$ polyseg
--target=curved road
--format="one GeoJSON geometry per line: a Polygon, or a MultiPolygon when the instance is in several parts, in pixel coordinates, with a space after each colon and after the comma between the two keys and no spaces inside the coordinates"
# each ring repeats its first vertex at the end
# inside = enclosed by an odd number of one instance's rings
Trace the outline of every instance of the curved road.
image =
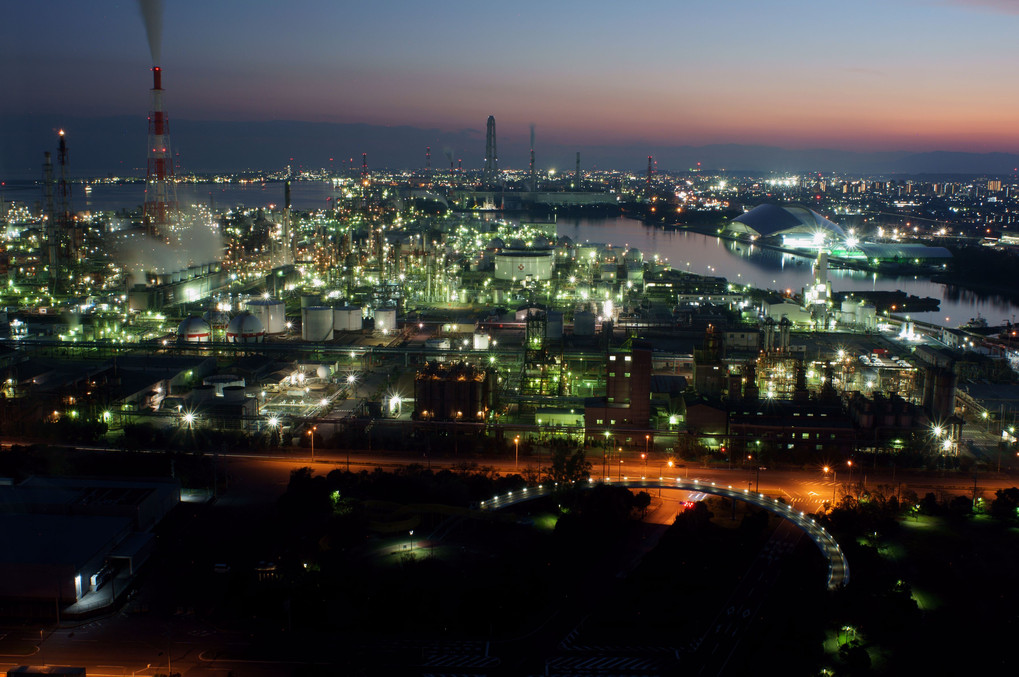
{"type": "MultiPolygon", "coordinates": [[[[698,480],[668,479],[625,479],[614,481],[606,479],[599,482],[591,478],[586,485],[590,487],[597,483],[632,488],[653,488],[676,489],[706,493],[746,502],[785,518],[800,528],[812,539],[828,562],[828,589],[833,590],[843,586],[849,581],[849,569],[847,559],[835,539],[809,514],[797,510],[791,505],[761,493],[752,492],[748,489],[734,489],[732,485],[720,486],[713,482],[702,482],[698,480]]],[[[550,495],[557,485],[539,485],[496,496],[480,503],[480,508],[484,510],[495,510],[550,495]]]]}

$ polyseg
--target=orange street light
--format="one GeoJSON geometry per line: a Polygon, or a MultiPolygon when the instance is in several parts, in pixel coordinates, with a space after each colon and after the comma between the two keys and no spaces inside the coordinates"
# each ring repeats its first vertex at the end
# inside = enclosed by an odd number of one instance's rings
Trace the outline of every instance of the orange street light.
{"type": "Polygon", "coordinates": [[[313,426],[306,432],[310,436],[311,444],[311,460],[314,464],[315,454],[314,448],[315,437],[315,433],[317,430],[317,426],[313,426]]]}

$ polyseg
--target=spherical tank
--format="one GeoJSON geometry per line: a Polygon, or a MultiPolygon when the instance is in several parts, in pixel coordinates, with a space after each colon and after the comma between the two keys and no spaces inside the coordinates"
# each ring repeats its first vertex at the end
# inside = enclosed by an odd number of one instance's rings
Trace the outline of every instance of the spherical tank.
{"type": "Polygon", "coordinates": [[[263,341],[265,332],[261,321],[258,317],[246,311],[239,314],[232,319],[227,327],[226,336],[227,342],[234,343],[260,343],[263,341]]]}
{"type": "Polygon", "coordinates": [[[211,328],[208,322],[198,317],[192,316],[183,320],[178,328],[178,340],[190,343],[202,343],[211,341],[211,328]]]}

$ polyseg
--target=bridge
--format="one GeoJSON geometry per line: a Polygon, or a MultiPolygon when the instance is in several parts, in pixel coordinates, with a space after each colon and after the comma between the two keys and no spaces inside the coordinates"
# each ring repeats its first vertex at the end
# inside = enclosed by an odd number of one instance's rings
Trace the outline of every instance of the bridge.
{"type": "MultiPolygon", "coordinates": [[[[803,530],[817,546],[828,563],[827,589],[835,590],[849,583],[849,569],[847,560],[839,545],[832,535],[817,522],[813,516],[797,510],[791,505],[762,493],[752,492],[748,489],[734,489],[732,485],[720,486],[713,482],[660,477],[656,479],[646,478],[635,479],[625,478],[614,481],[607,478],[601,481],[590,478],[586,484],[588,488],[601,484],[643,489],[653,488],[674,489],[711,494],[745,502],[766,510],[788,520],[803,530]]],[[[483,510],[496,510],[550,495],[557,489],[557,484],[540,484],[535,487],[529,487],[499,495],[481,502],[479,507],[483,510]]]]}

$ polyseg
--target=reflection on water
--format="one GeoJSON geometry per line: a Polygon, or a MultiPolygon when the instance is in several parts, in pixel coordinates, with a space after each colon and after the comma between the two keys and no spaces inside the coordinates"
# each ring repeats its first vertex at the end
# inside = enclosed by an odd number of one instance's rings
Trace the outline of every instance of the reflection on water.
{"type": "MultiPolygon", "coordinates": [[[[646,226],[642,222],[625,217],[593,218],[564,217],[558,220],[558,233],[580,241],[602,242],[628,245],[640,249],[647,258],[655,254],[667,259],[674,268],[700,274],[721,276],[736,284],[746,284],[773,289],[798,291],[811,280],[813,258],[800,256],[686,231],[674,231],[646,226]]],[[[834,291],[870,290],[889,291],[901,290],[909,294],[940,299],[941,310],[912,314],[918,319],[956,327],[979,313],[992,325],[1012,320],[1016,310],[1012,301],[1001,296],[981,294],[934,282],[922,277],[879,274],[867,271],[832,269],[829,275],[834,291]]]]}

